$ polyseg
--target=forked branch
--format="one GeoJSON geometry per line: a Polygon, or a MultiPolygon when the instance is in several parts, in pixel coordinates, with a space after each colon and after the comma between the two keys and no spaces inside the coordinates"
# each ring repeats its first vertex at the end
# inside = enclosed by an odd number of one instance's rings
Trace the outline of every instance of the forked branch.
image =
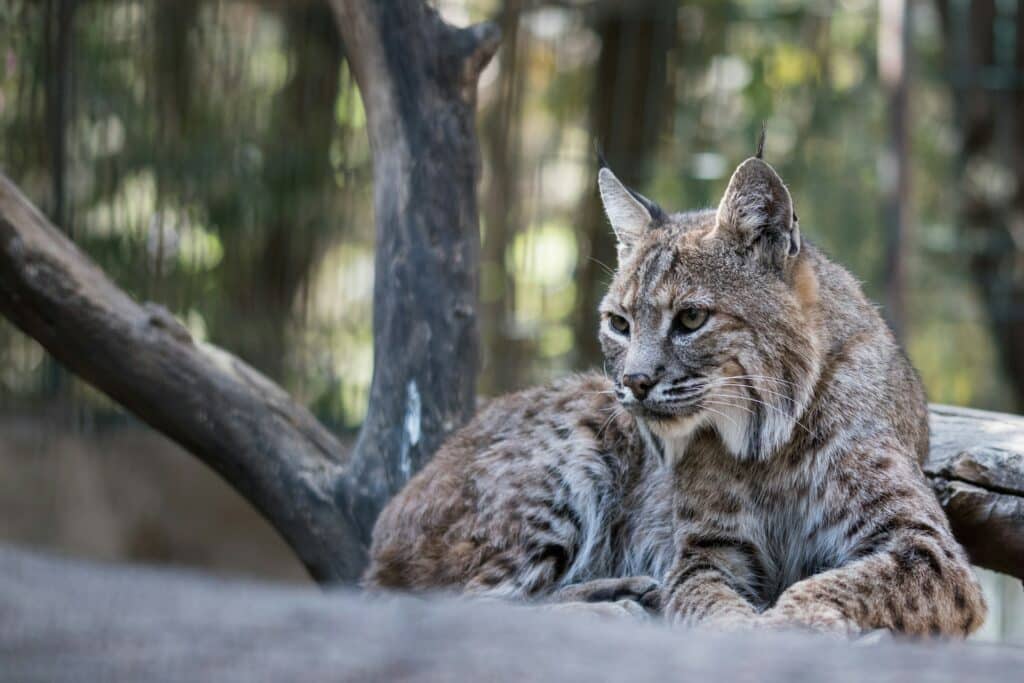
{"type": "Polygon", "coordinates": [[[194,341],[186,329],[158,304],[140,304],[124,293],[36,209],[9,180],[0,176],[0,312],[40,343],[64,365],[203,460],[243,494],[277,529],[319,581],[354,581],[365,567],[370,529],[382,506],[432,454],[447,434],[471,417],[478,348],[476,317],[478,225],[475,189],[479,166],[474,120],[476,79],[498,46],[498,31],[488,23],[461,30],[448,25],[421,0],[339,0],[334,3],[347,54],[366,103],[375,164],[377,247],[374,302],[375,366],[366,422],[352,454],[345,453],[334,436],[277,386],[229,353],[194,341]]]}

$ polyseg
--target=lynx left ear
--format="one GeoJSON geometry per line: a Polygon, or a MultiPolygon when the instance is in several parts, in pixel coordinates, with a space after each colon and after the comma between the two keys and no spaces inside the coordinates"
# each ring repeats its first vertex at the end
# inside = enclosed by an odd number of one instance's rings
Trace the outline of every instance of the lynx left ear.
{"type": "Polygon", "coordinates": [[[645,230],[661,215],[661,211],[653,202],[630,190],[620,182],[608,167],[604,165],[598,173],[598,183],[602,204],[618,240],[618,253],[620,261],[625,258],[645,230]]]}
{"type": "Polygon", "coordinates": [[[771,166],[759,158],[753,157],[743,162],[734,172],[717,211],[716,233],[733,243],[739,251],[750,254],[768,265],[783,266],[787,258],[795,257],[800,251],[799,229],[789,192],[782,180],[771,166]]]}

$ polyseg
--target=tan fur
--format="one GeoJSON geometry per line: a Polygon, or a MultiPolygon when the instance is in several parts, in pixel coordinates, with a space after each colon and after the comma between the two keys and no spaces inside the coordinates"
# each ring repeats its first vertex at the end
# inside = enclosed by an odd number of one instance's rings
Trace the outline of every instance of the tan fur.
{"type": "Polygon", "coordinates": [[[813,268],[808,260],[801,260],[794,269],[794,292],[801,309],[805,315],[812,315],[817,309],[819,291],[817,278],[813,268]]]}
{"type": "Polygon", "coordinates": [[[612,220],[625,215],[628,225],[618,226],[620,265],[603,303],[601,334],[608,376],[582,375],[495,401],[445,446],[384,511],[376,527],[367,585],[421,590],[443,588],[518,599],[634,601],[662,611],[672,622],[732,627],[796,625],[848,635],[882,627],[914,634],[965,636],[981,624],[985,610],[978,585],[919,466],[928,449],[927,410],[920,382],[882,320],[849,274],[802,240],[788,190],[769,165],[750,158],[736,170],[718,210],[678,214],[649,213],[646,228],[638,231],[636,211],[654,206],[628,191],[604,168],[600,187],[612,220]],[[662,585],[652,601],[646,574],[662,585]]]}

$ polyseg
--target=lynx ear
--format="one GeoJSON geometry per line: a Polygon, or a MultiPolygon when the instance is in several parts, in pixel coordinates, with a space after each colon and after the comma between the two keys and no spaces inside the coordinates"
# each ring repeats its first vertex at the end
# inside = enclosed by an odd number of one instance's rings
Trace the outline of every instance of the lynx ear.
{"type": "Polygon", "coordinates": [[[738,250],[760,260],[766,265],[783,266],[787,258],[797,256],[800,248],[799,229],[789,192],[782,180],[771,166],[759,158],[753,157],[743,162],[734,172],[717,211],[716,234],[733,243],[738,250]]]}
{"type": "Polygon", "coordinates": [[[629,252],[645,230],[661,215],[661,211],[654,203],[624,186],[608,167],[602,167],[598,174],[598,182],[602,204],[618,240],[618,253],[620,262],[629,252]]]}

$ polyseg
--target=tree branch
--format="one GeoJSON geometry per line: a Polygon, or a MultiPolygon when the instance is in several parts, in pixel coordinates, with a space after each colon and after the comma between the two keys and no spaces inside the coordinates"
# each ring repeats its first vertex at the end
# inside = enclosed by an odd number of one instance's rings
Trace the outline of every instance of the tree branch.
{"type": "Polygon", "coordinates": [[[277,386],[237,358],[211,346],[195,343],[186,329],[162,307],[154,304],[140,305],[117,287],[28,201],[9,180],[0,175],[0,312],[40,343],[61,363],[206,462],[256,506],[287,540],[314,577],[321,579],[359,573],[355,564],[366,552],[358,546],[361,536],[351,516],[337,503],[345,494],[346,459],[340,444],[306,409],[296,404],[277,386]]]}
{"type": "Polygon", "coordinates": [[[372,524],[383,505],[430,457],[448,433],[468,420],[474,410],[478,346],[476,299],[479,240],[475,190],[479,167],[474,117],[476,80],[498,46],[498,30],[487,22],[464,30],[449,26],[421,0],[339,0],[334,3],[347,54],[366,104],[374,158],[377,241],[374,301],[375,365],[367,417],[350,458],[331,434],[277,386],[238,359],[214,347],[194,343],[187,330],[160,306],[134,302],[38,212],[7,178],[0,177],[0,312],[37,340],[62,363],[210,465],[255,505],[286,539],[317,580],[356,580],[365,565],[372,524]]]}

